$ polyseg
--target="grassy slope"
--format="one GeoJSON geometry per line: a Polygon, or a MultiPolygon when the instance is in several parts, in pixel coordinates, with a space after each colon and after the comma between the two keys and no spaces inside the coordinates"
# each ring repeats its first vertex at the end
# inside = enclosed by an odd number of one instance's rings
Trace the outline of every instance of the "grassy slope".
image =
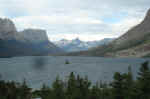
{"type": "Polygon", "coordinates": [[[137,41],[138,42],[130,46],[125,48],[125,47],[121,49],[116,49],[116,51],[111,52],[107,52],[106,55],[111,56],[116,56],[127,57],[131,56],[132,57],[139,57],[148,56],[146,55],[150,54],[150,35],[141,40],[137,41]]]}

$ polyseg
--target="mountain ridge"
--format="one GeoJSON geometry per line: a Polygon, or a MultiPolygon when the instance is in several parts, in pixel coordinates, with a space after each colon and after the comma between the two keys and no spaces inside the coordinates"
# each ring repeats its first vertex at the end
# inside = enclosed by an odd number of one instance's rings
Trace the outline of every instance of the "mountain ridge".
{"type": "Polygon", "coordinates": [[[66,55],[75,56],[79,56],[77,55],[86,56],[93,56],[110,57],[142,57],[149,56],[150,54],[150,9],[149,9],[143,21],[137,25],[130,29],[124,34],[107,45],[99,46],[95,48],[93,48],[87,51],[82,51],[73,53],[69,53],[66,55]]]}
{"type": "Polygon", "coordinates": [[[83,41],[78,38],[76,38],[72,40],[61,39],[63,40],[53,42],[53,43],[67,52],[80,51],[84,51],[89,49],[93,47],[95,47],[101,45],[107,44],[113,40],[115,38],[105,38],[101,40],[91,41],[83,41]]]}
{"type": "Polygon", "coordinates": [[[0,57],[7,57],[20,56],[24,56],[41,55],[46,55],[55,53],[59,52],[63,52],[60,48],[56,46],[51,42],[48,39],[47,34],[45,30],[37,29],[27,29],[20,32],[18,32],[13,22],[9,19],[1,19],[0,17],[0,57]],[[42,39],[41,37],[42,34],[42,39]]]}

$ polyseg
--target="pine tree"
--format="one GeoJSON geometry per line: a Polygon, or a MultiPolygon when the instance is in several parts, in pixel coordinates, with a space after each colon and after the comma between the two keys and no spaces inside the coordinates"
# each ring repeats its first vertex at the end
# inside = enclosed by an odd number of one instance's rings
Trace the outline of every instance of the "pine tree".
{"type": "Polygon", "coordinates": [[[116,99],[124,99],[124,94],[123,89],[124,91],[123,84],[123,79],[122,75],[118,72],[117,71],[114,75],[114,80],[111,85],[113,89],[113,98],[116,99]]]}
{"type": "Polygon", "coordinates": [[[67,99],[88,99],[89,97],[89,92],[90,94],[89,88],[91,84],[87,77],[83,78],[78,75],[76,76],[78,77],[75,76],[73,72],[71,72],[71,73],[68,80],[67,85],[67,90],[66,95],[67,93],[67,99]]]}
{"type": "Polygon", "coordinates": [[[139,99],[150,99],[150,71],[148,63],[148,61],[144,62],[141,66],[140,71],[138,74],[140,76],[137,77],[137,81],[138,95],[139,99]]]}
{"type": "Polygon", "coordinates": [[[59,78],[59,76],[57,76],[55,81],[53,82],[52,87],[52,99],[65,99],[65,96],[64,87],[63,80],[62,82],[59,78]]]}
{"type": "Polygon", "coordinates": [[[31,97],[31,87],[30,89],[26,83],[26,80],[24,79],[23,83],[20,87],[21,96],[20,94],[21,98],[22,99],[30,99],[31,97]]]}
{"type": "Polygon", "coordinates": [[[87,75],[85,78],[80,78],[79,74],[77,77],[77,87],[78,91],[76,92],[80,93],[80,98],[78,99],[88,99],[90,91],[89,92],[89,88],[91,84],[90,80],[89,82],[87,75]]]}
{"type": "Polygon", "coordinates": [[[124,94],[124,97],[126,97],[126,99],[133,99],[133,92],[134,84],[132,72],[130,65],[128,68],[128,73],[124,73],[123,76],[124,81],[123,79],[124,94]]]}
{"type": "Polygon", "coordinates": [[[111,92],[110,94],[110,88],[109,88],[107,83],[105,81],[104,84],[101,80],[100,85],[101,94],[100,92],[101,99],[112,99],[112,97],[110,97],[111,92]]]}
{"type": "Polygon", "coordinates": [[[51,94],[51,90],[47,85],[43,84],[41,90],[40,91],[36,91],[36,94],[39,96],[43,99],[50,99],[51,96],[52,98],[51,94]]]}
{"type": "Polygon", "coordinates": [[[92,89],[90,91],[90,99],[101,99],[101,91],[98,85],[98,83],[95,84],[97,85],[93,85],[92,89]]]}
{"type": "Polygon", "coordinates": [[[67,84],[67,88],[66,92],[67,96],[67,99],[75,99],[76,94],[75,96],[76,92],[76,87],[77,85],[75,76],[73,72],[71,72],[69,76],[69,78],[67,84]]]}

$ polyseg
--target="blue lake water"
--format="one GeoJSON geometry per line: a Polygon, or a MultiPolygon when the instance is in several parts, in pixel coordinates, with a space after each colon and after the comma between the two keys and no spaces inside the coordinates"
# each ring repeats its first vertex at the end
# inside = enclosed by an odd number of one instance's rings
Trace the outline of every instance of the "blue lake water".
{"type": "Polygon", "coordinates": [[[33,88],[40,88],[40,86],[44,83],[48,85],[49,85],[53,82],[57,75],[58,75],[64,80],[65,80],[71,71],[75,72],[75,74],[79,74],[83,76],[88,76],[89,80],[93,82],[102,80],[107,82],[112,80],[113,74],[115,72],[127,72],[128,70],[128,66],[132,67],[133,74],[135,77],[138,71],[138,70],[141,63],[147,60],[150,61],[150,59],[138,58],[111,58],[91,57],[80,57],[60,56],[41,56],[43,57],[25,56],[27,57],[22,57],[4,58],[0,58],[0,69],[1,79],[8,80],[12,80],[20,82],[26,79],[27,83],[33,88]],[[69,60],[70,64],[65,64],[65,60],[69,60]]]}

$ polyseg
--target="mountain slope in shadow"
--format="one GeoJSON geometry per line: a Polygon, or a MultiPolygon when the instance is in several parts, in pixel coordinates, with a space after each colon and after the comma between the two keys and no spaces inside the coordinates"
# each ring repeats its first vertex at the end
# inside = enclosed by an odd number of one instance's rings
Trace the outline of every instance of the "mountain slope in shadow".
{"type": "Polygon", "coordinates": [[[11,20],[7,19],[0,19],[0,57],[7,57],[20,56],[24,56],[41,55],[45,55],[57,53],[63,52],[63,50],[62,50],[49,41],[47,36],[46,31],[38,29],[29,29],[19,32],[17,31],[15,26],[11,20]]]}

